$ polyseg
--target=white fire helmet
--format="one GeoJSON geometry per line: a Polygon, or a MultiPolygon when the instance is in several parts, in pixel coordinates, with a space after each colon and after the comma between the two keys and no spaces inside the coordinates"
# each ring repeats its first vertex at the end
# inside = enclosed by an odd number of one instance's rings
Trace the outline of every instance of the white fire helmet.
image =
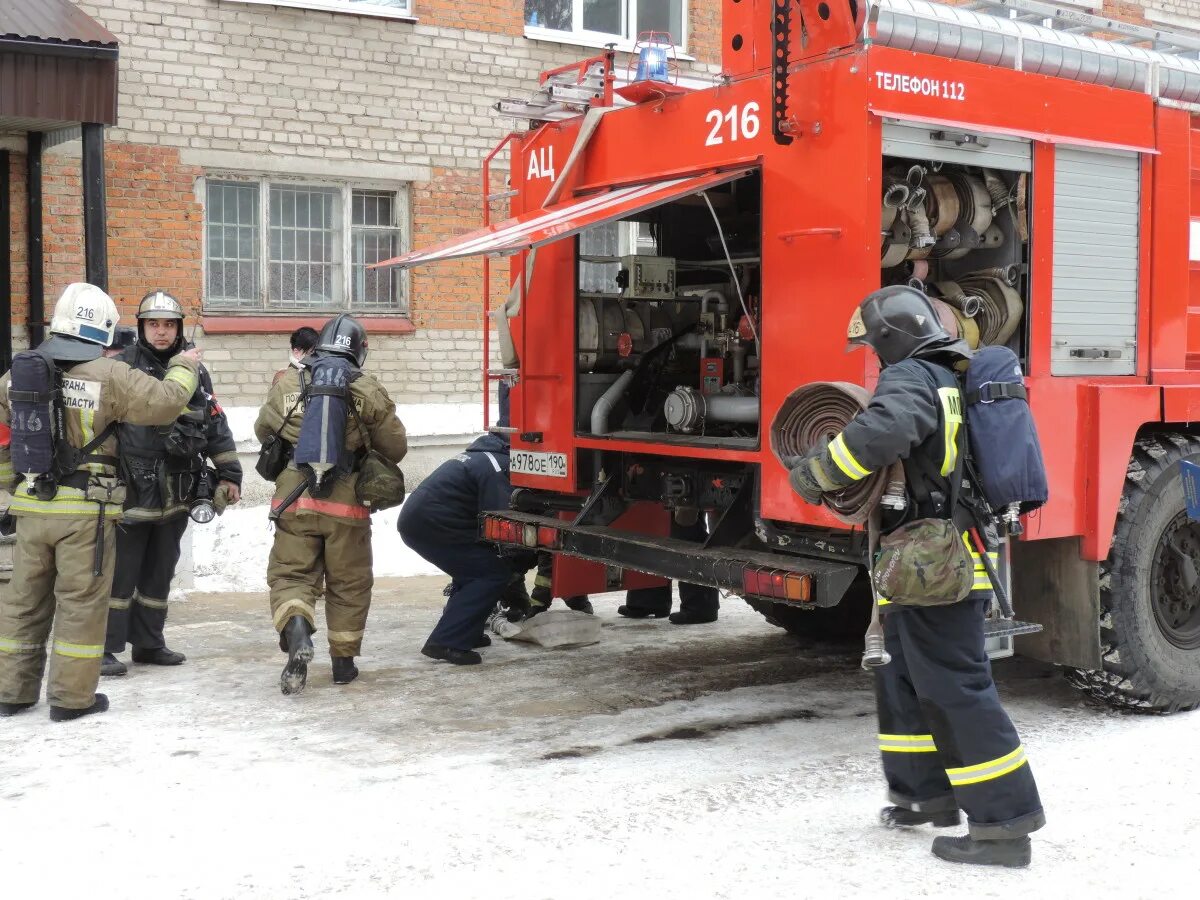
{"type": "Polygon", "coordinates": [[[110,346],[120,317],[117,307],[111,297],[99,287],[86,283],[72,283],[65,288],[56,304],[49,331],[53,334],[71,336],[106,347],[110,346]]]}

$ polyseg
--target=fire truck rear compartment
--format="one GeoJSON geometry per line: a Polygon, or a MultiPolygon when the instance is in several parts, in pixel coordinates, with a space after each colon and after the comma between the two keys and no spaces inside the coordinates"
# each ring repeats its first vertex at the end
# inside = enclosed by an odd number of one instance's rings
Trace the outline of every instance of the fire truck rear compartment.
{"type": "Polygon", "coordinates": [[[1028,142],[898,123],[885,123],[881,213],[881,285],[909,283],[932,296],[944,327],[973,347],[994,344],[1009,345],[1027,370],[1029,273],[1028,172],[1028,142]]]}
{"type": "Polygon", "coordinates": [[[760,425],[760,356],[758,351],[761,225],[761,177],[755,173],[706,192],[687,196],[620,221],[585,231],[577,238],[576,367],[576,430],[580,435],[647,440],[660,443],[752,449],[758,445],[760,425]]]}

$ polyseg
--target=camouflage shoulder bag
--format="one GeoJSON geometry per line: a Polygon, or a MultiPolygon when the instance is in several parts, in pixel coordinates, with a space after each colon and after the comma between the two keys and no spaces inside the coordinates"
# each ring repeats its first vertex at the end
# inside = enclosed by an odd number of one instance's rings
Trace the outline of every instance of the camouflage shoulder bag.
{"type": "MultiPolygon", "coordinates": [[[[957,437],[959,451],[949,478],[949,495],[944,517],[921,518],[905,524],[880,539],[878,555],[872,569],[871,576],[880,597],[899,605],[928,607],[952,604],[962,600],[971,592],[974,581],[974,566],[961,533],[953,520],[958,509],[966,456],[966,425],[964,421],[957,437]]],[[[929,503],[932,496],[920,477],[910,487],[918,502],[929,503]]]]}
{"type": "Polygon", "coordinates": [[[964,542],[952,519],[924,518],[903,525],[880,539],[880,551],[872,571],[872,576],[880,596],[895,604],[915,606],[935,606],[951,604],[962,600],[970,593],[973,583],[973,565],[964,542]]]}
{"type": "Polygon", "coordinates": [[[358,468],[358,476],[355,488],[356,500],[373,513],[400,505],[404,500],[406,491],[403,473],[398,466],[372,448],[369,435],[359,415],[352,395],[347,405],[356,422],[364,443],[365,453],[358,468]]]}

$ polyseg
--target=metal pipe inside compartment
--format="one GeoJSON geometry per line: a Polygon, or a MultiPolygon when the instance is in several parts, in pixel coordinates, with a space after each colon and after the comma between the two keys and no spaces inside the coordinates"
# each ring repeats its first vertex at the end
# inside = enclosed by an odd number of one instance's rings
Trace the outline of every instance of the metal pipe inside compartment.
{"type": "Polygon", "coordinates": [[[609,433],[609,424],[608,420],[612,410],[628,388],[635,375],[635,370],[631,369],[621,374],[619,378],[602,394],[593,407],[590,418],[591,433],[595,435],[604,435],[609,433]]]}
{"type": "Polygon", "coordinates": [[[680,431],[691,432],[707,421],[726,423],[753,424],[759,421],[759,397],[727,394],[716,394],[705,396],[695,389],[688,387],[678,387],[667,398],[664,405],[664,412],[668,425],[680,431]]]}

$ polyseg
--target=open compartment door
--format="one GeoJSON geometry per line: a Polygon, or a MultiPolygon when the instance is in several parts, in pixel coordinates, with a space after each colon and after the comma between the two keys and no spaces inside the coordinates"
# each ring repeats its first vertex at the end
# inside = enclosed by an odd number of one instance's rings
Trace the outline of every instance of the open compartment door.
{"type": "Polygon", "coordinates": [[[376,264],[372,268],[395,267],[413,267],[439,261],[474,256],[508,255],[575,235],[588,228],[627,217],[687,195],[706,190],[743,177],[754,169],[742,167],[737,169],[684,176],[616,188],[589,194],[508,219],[423,250],[414,251],[376,264]]]}

